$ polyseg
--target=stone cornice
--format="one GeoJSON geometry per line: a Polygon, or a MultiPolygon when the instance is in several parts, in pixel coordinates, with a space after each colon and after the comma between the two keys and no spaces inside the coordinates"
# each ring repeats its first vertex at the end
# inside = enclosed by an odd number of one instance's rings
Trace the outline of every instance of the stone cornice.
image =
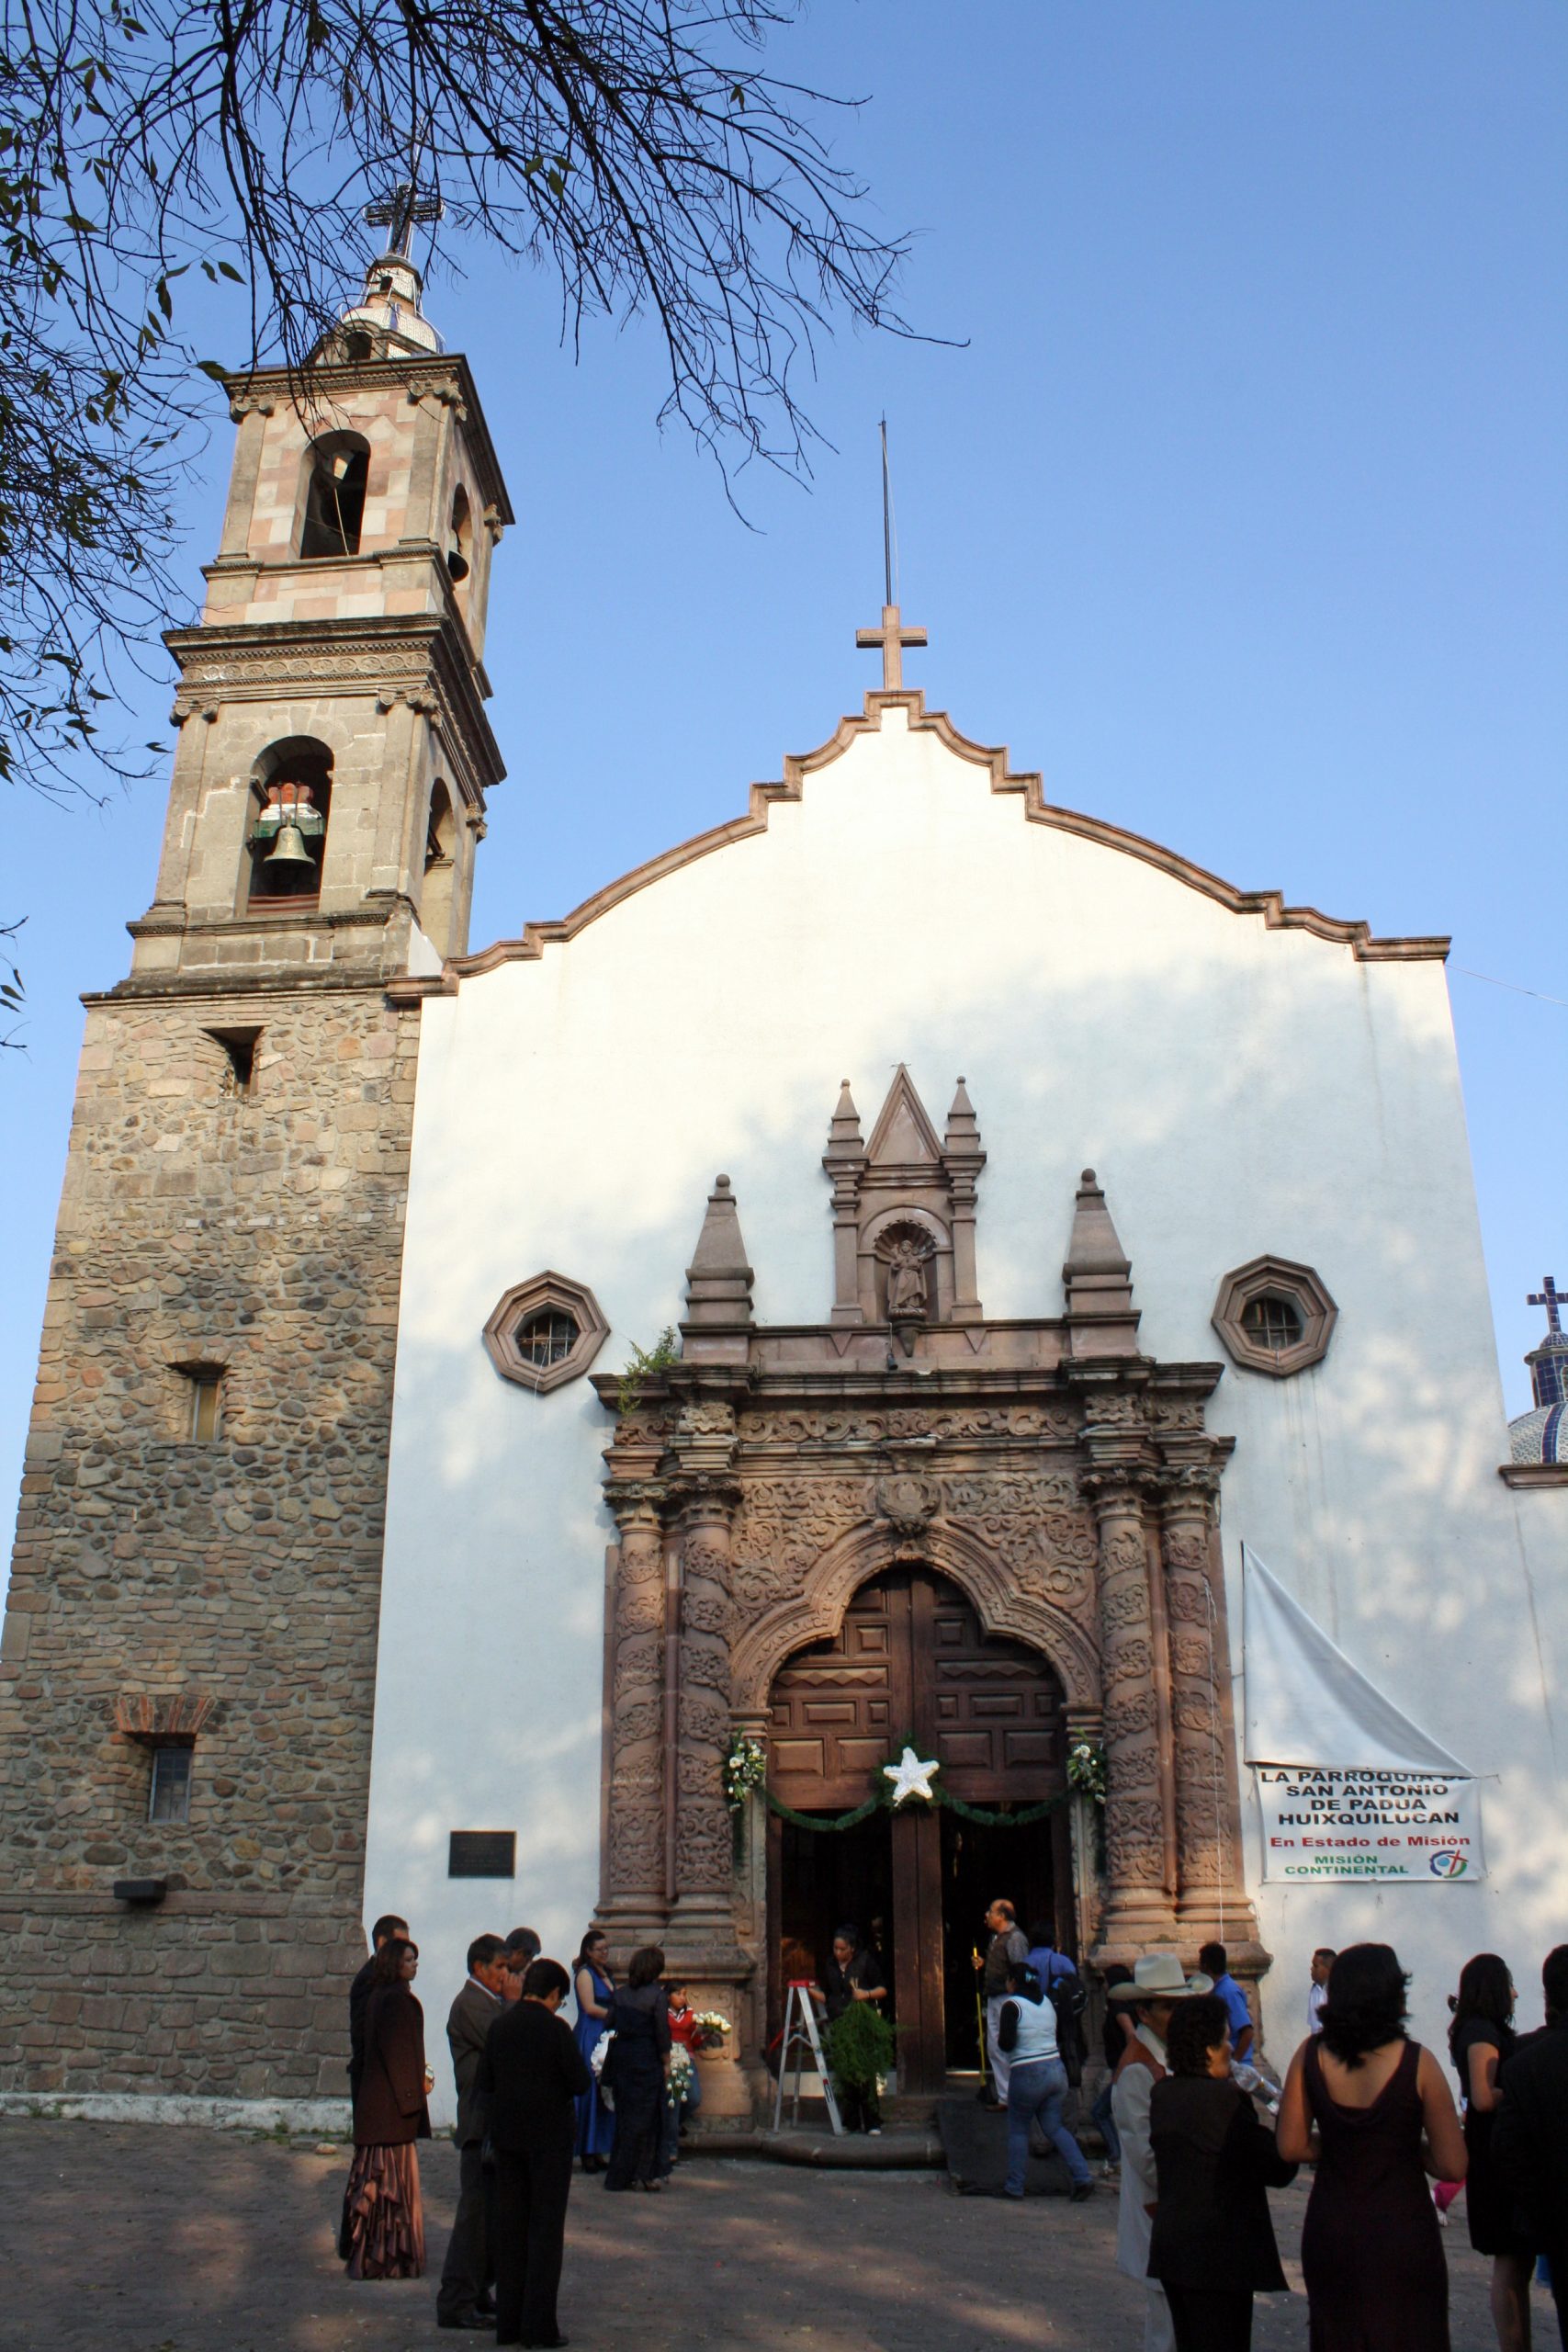
{"type": "Polygon", "coordinates": [[[481,976],[509,962],[538,959],[549,945],[568,944],[591,923],[638,892],[689,864],[768,830],[772,807],[801,800],[807,776],[838,760],[859,736],[879,730],[885,711],[901,708],[912,731],[931,732],[955,756],[988,771],[992,792],[1019,795],[1026,820],[1066,831],[1143,861],[1239,916],[1261,916],[1268,930],[1303,930],[1325,942],[1348,946],[1358,961],[1443,961],[1451,944],[1446,935],[1376,938],[1366,922],[1333,918],[1310,906],[1286,906],[1280,891],[1244,891],[1173,851],[1107,821],[1046,802],[1039,772],[1011,772],[1007,748],[984,746],[961,734],[945,712],[927,711],[921,692],[905,689],[866,693],[863,715],[843,717],[831,738],[808,754],[785,757],[784,780],[751,785],[747,813],[676,845],[602,888],[562,920],[526,924],[521,937],[494,943],[480,952],[448,960],[441,974],[395,984],[404,998],[456,993],[464,978],[481,976]]]}
{"type": "Polygon", "coordinates": [[[1568,1487],[1568,1464],[1538,1462],[1503,1464],[1499,1466],[1498,1476],[1507,1485],[1514,1488],[1568,1487]]]}
{"type": "Polygon", "coordinates": [[[462,354],[424,354],[356,361],[334,360],[327,367],[306,368],[280,367],[234,372],[222,379],[235,417],[253,408],[266,413],[278,407],[291,407],[310,429],[327,429],[344,391],[380,393],[401,385],[412,402],[431,397],[449,402],[461,413],[486,506],[493,506],[502,526],[515,520],[471,372],[462,354]]]}
{"type": "Polygon", "coordinates": [[[434,691],[436,717],[454,756],[455,780],[469,803],[482,808],[484,794],[504,777],[505,766],[481,703],[479,682],[454,623],[441,615],[419,614],[319,621],[212,622],[166,632],[164,639],[181,669],[181,694],[195,709],[227,702],[276,701],[294,695],[374,695],[387,706],[434,691]]]}
{"type": "MultiPolygon", "coordinates": [[[[831,1361],[785,1371],[738,1368],[730,1388],[739,1419],[738,1436],[744,1441],[747,1413],[814,1407],[935,1414],[960,1405],[1077,1403],[1089,1427],[1138,1439],[1165,1438],[1162,1409],[1181,1403],[1199,1408],[1218,1385],[1224,1367],[1213,1363],[1156,1363],[1147,1359],[1123,1359],[1108,1365],[984,1365],[917,1374],[874,1368],[845,1368],[831,1361]],[[1114,1394],[1125,1415],[1113,1425],[1102,1416],[1103,1404],[1114,1394]],[[1108,1379],[1084,1396],[1084,1370],[1104,1371],[1108,1379]]],[[[666,1373],[638,1382],[637,1413],[669,1406],[694,1388],[691,1367],[676,1363],[666,1373]]],[[[834,1356],[835,1326],[758,1327],[757,1339],[818,1337],[828,1358],[834,1356]]],[[[590,1374],[590,1383],[611,1415],[617,1411],[622,1374],[590,1374]]],[[[1209,1437],[1200,1427],[1191,1433],[1195,1442],[1222,1455],[1229,1455],[1234,1440],[1209,1437]]],[[[1005,1328],[1051,1332],[1060,1326],[1043,1322],[1005,1328]]]]}

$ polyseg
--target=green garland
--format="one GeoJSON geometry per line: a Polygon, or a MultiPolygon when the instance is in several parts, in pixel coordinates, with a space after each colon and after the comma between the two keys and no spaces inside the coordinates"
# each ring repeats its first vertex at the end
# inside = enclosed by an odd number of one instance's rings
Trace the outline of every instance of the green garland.
{"type": "MultiPolygon", "coordinates": [[[[1021,1827],[1029,1826],[1058,1811],[1067,1801],[1069,1792],[1014,1812],[999,1812],[972,1805],[939,1788],[933,1789],[931,1802],[978,1826],[992,1827],[1021,1827]]],[[[810,1833],[840,1833],[858,1826],[879,1811],[894,1811],[891,1797],[877,1794],[842,1815],[827,1819],[799,1812],[768,1791],[765,1798],[771,1811],[797,1826],[810,1833]]]]}
{"type": "MultiPolygon", "coordinates": [[[[795,1810],[765,1786],[766,1753],[761,1741],[737,1735],[725,1766],[726,1794],[739,1825],[739,1804],[750,1789],[759,1789],[772,1813],[812,1834],[843,1833],[860,1825],[880,1811],[897,1811],[894,1792],[881,1768],[874,1777],[873,1796],[840,1815],[826,1819],[795,1810]]],[[[1074,1793],[1070,1787],[1054,1797],[1015,1811],[998,1811],[971,1805],[937,1784],[920,1801],[945,1807],[961,1818],[986,1827],[1019,1827],[1030,1826],[1057,1812],[1074,1793]]],[[[894,1758],[916,1744],[908,1734],[893,1744],[894,1758]]]]}

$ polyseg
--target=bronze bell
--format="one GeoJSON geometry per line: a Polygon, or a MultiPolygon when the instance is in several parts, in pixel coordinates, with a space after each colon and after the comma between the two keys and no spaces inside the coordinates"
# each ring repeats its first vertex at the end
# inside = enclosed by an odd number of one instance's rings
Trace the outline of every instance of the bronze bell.
{"type": "Polygon", "coordinates": [[[454,539],[446,554],[446,562],[449,577],[454,584],[460,583],[468,574],[470,566],[457,541],[454,539]]]}
{"type": "Polygon", "coordinates": [[[266,868],[282,867],[310,868],[314,863],[306,845],[304,837],[297,823],[290,817],[280,825],[275,843],[265,862],[266,868]]]}

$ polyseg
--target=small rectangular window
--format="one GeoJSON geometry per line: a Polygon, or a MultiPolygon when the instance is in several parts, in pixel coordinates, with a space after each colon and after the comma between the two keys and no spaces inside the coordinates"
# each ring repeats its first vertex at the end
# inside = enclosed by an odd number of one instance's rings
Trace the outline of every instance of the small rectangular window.
{"type": "Polygon", "coordinates": [[[205,1442],[216,1440],[220,1431],[222,1381],[221,1367],[202,1366],[187,1370],[185,1374],[190,1390],[187,1434],[193,1441],[205,1442]]]}
{"type": "Polygon", "coordinates": [[[148,1819],[152,1824],[187,1823],[189,1815],[192,1750],[187,1747],[160,1746],[153,1747],[148,1819]]]}
{"type": "Polygon", "coordinates": [[[516,1833],[496,1831],[450,1832],[448,1878],[514,1879],[516,1833]]]}

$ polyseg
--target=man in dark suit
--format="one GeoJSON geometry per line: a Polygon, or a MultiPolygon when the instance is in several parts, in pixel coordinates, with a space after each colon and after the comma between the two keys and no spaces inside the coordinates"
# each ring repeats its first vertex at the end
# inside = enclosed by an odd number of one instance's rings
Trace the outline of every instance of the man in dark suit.
{"type": "Polygon", "coordinates": [[[530,1963],[519,2002],[504,2010],[492,2027],[478,2071],[476,2088],[486,2102],[490,2134],[496,2159],[496,2344],[553,2348],[568,2342],[558,2328],[557,2305],[575,2138],[575,2100],[590,2088],[589,2070],[564,2019],[557,2014],[570,1983],[560,1963],[542,1957],[530,1963]]]}
{"type": "Polygon", "coordinates": [[[364,2066],[364,2041],[366,2013],[371,1990],[371,1976],[377,1953],[392,1939],[409,1939],[408,1922],[396,1915],[384,1915],[376,1921],[371,1931],[371,1953],[352,1982],[349,1996],[349,2027],[351,2052],[348,2068],[351,2099],[357,2100],[364,2066]]]}
{"type": "Polygon", "coordinates": [[[474,2085],[487,2035],[504,2007],[505,1949],[500,1937],[485,1933],[471,1942],[467,1954],[468,1977],[451,2006],[446,2030],[457,2091],[457,2113],[453,2137],[459,2153],[459,2198],[438,2291],[437,2318],[442,2327],[487,2330],[495,2324],[491,2293],[493,2273],[490,2222],[491,2193],[484,2168],[485,2117],[474,2085]]]}
{"type": "Polygon", "coordinates": [[[1492,2147],[1495,2165],[1510,2188],[1525,2220],[1529,2239],[1549,2259],[1562,2344],[1568,2349],[1568,1944],[1551,1951],[1542,1968],[1546,2028],[1522,2039],[1498,2071],[1499,2101],[1493,2128],[1492,2147]]]}

